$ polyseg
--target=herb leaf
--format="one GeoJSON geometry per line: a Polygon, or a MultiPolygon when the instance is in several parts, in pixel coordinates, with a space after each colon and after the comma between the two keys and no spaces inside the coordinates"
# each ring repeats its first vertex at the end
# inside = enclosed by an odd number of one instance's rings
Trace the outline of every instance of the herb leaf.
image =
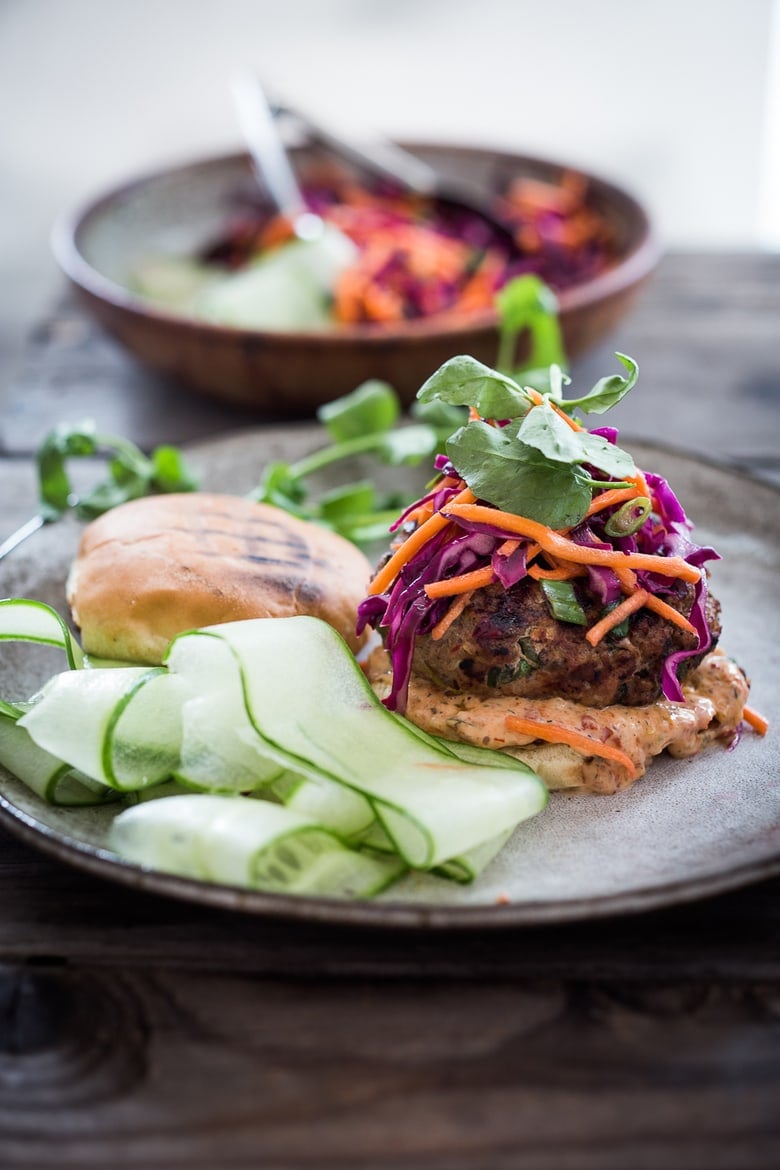
{"type": "Polygon", "coordinates": [[[603,413],[619,402],[636,384],[639,372],[637,363],[627,355],[617,352],[615,355],[627,371],[627,376],[613,375],[602,378],[594,386],[588,394],[578,399],[561,400],[560,405],[569,412],[578,407],[583,413],[603,413]]]}
{"type": "MultiPolygon", "coordinates": [[[[558,318],[558,303],[555,294],[538,276],[527,274],[511,280],[497,294],[495,301],[499,317],[500,332],[497,365],[502,370],[513,370],[516,363],[515,351],[520,334],[527,330],[530,336],[530,351],[525,366],[531,371],[546,371],[552,365],[566,367],[567,363],[558,318]]],[[[523,381],[530,380],[523,374],[523,381]]],[[[530,383],[538,389],[534,380],[530,383]]]]}
{"type": "Polygon", "coordinates": [[[590,434],[587,430],[574,431],[558,415],[547,400],[529,412],[518,430],[518,439],[536,449],[553,462],[588,464],[608,475],[620,478],[634,474],[635,466],[632,457],[625,451],[610,442],[602,436],[590,434]]]}
{"type": "Polygon", "coordinates": [[[554,528],[567,527],[580,522],[591,501],[591,479],[578,464],[551,460],[539,450],[518,439],[518,423],[511,423],[501,429],[482,422],[471,422],[453,435],[446,445],[448,455],[475,495],[502,510],[520,514],[554,528]]]}
{"type": "Polygon", "coordinates": [[[117,505],[150,493],[195,490],[197,482],[180,452],[174,447],[157,447],[150,459],[133,443],[121,437],[97,434],[91,420],[75,425],[61,423],[45,436],[36,453],[41,514],[46,522],[59,519],[71,506],[81,518],[90,519],[117,505]],[[107,477],[79,499],[75,496],[67,469],[67,460],[97,455],[102,451],[108,456],[107,477]]]}
{"type": "Polygon", "coordinates": [[[376,379],[369,379],[361,384],[352,392],[320,407],[317,412],[318,419],[325,427],[333,442],[338,443],[363,435],[389,431],[397,424],[401,411],[400,401],[394,389],[386,382],[376,379]]]}
{"type": "Polygon", "coordinates": [[[513,378],[489,367],[469,355],[458,355],[445,362],[424,384],[418,392],[417,398],[422,404],[437,401],[453,406],[473,406],[483,418],[509,419],[525,415],[531,408],[530,399],[513,378]]]}

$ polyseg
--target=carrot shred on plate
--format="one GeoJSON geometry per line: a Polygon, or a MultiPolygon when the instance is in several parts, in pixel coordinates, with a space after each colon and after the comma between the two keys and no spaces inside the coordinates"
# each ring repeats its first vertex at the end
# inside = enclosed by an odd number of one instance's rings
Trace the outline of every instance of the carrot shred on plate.
{"type": "Polygon", "coordinates": [[[743,720],[755,731],[761,736],[766,735],[769,727],[769,722],[767,718],[746,705],[743,710],[743,720]]]}
{"type": "Polygon", "coordinates": [[[593,499],[587,511],[586,516],[591,516],[613,505],[625,502],[638,497],[638,490],[635,485],[631,487],[619,489],[608,489],[602,492],[593,499]]]}
{"type": "Polygon", "coordinates": [[[547,569],[537,564],[528,565],[528,574],[532,579],[539,580],[564,581],[580,576],[587,572],[583,566],[561,561],[556,563],[555,567],[547,569]]]}
{"type": "Polygon", "coordinates": [[[647,608],[669,621],[680,628],[694,635],[698,636],[698,632],[693,624],[681,613],[662,599],[650,593],[645,604],[647,608]]]}
{"type": "Polygon", "coordinates": [[[620,764],[628,770],[632,780],[637,778],[636,765],[629,755],[620,749],[593,739],[584,733],[554,723],[508,715],[504,721],[507,729],[523,735],[528,735],[546,742],[563,744],[584,755],[595,755],[620,764]]]}

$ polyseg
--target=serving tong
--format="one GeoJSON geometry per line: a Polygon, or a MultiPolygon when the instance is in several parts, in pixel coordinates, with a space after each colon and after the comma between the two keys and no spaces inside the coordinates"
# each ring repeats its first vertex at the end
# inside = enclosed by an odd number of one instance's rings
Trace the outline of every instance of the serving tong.
{"type": "MultiPolygon", "coordinates": [[[[513,228],[498,214],[489,194],[477,184],[444,176],[422,159],[388,140],[378,140],[370,144],[360,144],[333,131],[299,108],[267,97],[258,79],[252,73],[242,73],[233,78],[232,87],[235,108],[257,179],[278,209],[288,217],[295,235],[304,240],[315,241],[323,235],[324,221],[309,208],[301,190],[277,123],[282,120],[292,122],[310,142],[318,144],[364,173],[387,181],[404,191],[431,199],[454,210],[478,215],[490,226],[499,242],[513,255],[519,251],[513,228]]],[[[48,522],[38,513],[0,543],[0,561],[48,522]]]]}
{"type": "Polygon", "coordinates": [[[409,151],[386,139],[378,139],[368,144],[360,143],[329,128],[299,107],[271,98],[269,104],[273,116],[296,127],[308,141],[321,146],[365,174],[387,181],[405,192],[427,198],[456,211],[476,214],[490,226],[499,242],[513,255],[519,251],[515,230],[496,208],[495,199],[481,186],[470,181],[443,175],[433,166],[409,151]]]}

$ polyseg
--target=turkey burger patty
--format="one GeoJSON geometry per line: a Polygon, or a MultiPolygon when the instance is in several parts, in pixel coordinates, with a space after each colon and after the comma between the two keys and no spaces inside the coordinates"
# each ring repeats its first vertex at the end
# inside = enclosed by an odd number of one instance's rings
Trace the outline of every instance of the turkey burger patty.
{"type": "MultiPolygon", "coordinates": [[[[584,589],[577,592],[588,627],[560,621],[553,616],[540,584],[528,577],[506,591],[500,584],[479,589],[441,638],[419,633],[415,642],[412,670],[446,690],[467,691],[488,697],[500,694],[536,699],[556,697],[567,698],[587,706],[604,707],[613,704],[640,706],[656,701],[662,694],[662,666],[670,654],[696,649],[697,637],[646,609],[633,616],[625,629],[617,628],[594,647],[585,639],[585,629],[600,620],[602,605],[584,589]]],[[[665,597],[668,603],[688,617],[693,603],[693,588],[681,582],[676,592],[665,597]]],[[[708,594],[706,615],[714,649],[720,635],[720,604],[708,594]]],[[[702,660],[703,654],[683,659],[678,673],[681,683],[702,660]]]]}

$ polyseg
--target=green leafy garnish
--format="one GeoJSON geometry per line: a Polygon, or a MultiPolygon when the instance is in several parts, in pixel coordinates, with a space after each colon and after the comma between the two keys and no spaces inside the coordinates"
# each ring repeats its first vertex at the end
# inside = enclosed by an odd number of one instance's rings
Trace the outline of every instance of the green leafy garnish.
{"type": "Polygon", "coordinates": [[[422,403],[440,402],[453,406],[471,406],[484,418],[500,419],[513,418],[528,412],[532,404],[527,394],[511,376],[490,368],[469,355],[458,355],[448,360],[426,381],[418,392],[417,399],[422,403]]]}
{"type": "Polygon", "coordinates": [[[504,511],[517,513],[554,528],[573,526],[583,519],[591,501],[593,488],[604,485],[598,474],[615,481],[628,480],[637,473],[632,456],[610,441],[585,429],[573,429],[560,412],[572,413],[574,408],[599,413],[620,400],[637,382],[638,366],[631,358],[617,354],[629,375],[601,379],[589,394],[575,400],[562,399],[563,385],[568,382],[557,365],[549,370],[549,393],[527,386],[464,355],[447,361],[422,387],[417,397],[425,403],[470,404],[482,418],[467,421],[444,443],[447,456],[476,496],[504,511]],[[496,427],[483,420],[500,420],[504,425],[496,427]]]}
{"type": "Polygon", "coordinates": [[[261,482],[250,498],[281,507],[302,518],[322,523],[358,544],[368,544],[383,537],[407,499],[397,493],[381,493],[366,478],[342,484],[324,495],[316,496],[310,481],[319,473],[335,464],[368,455],[389,466],[414,465],[431,456],[439,445],[440,435],[436,427],[422,422],[399,426],[402,410],[400,400],[391,386],[378,380],[368,380],[351,393],[321,407],[317,414],[332,442],[295,463],[275,462],[266,466],[261,482]]]}
{"type": "Polygon", "coordinates": [[[570,465],[548,459],[542,452],[518,439],[518,430],[522,423],[513,422],[502,428],[493,427],[484,422],[474,420],[460,430],[446,443],[447,454],[476,497],[492,504],[503,511],[518,513],[556,528],[566,527],[577,523],[588,508],[592,495],[591,479],[575,464],[570,465]]]}
{"type": "MultiPolygon", "coordinates": [[[[515,369],[518,338],[527,331],[530,339],[530,351],[524,366],[526,382],[531,371],[539,371],[545,379],[551,366],[566,368],[567,362],[558,317],[558,303],[554,293],[539,277],[528,274],[514,279],[506,284],[498,293],[495,301],[499,316],[499,349],[496,363],[499,370],[510,371],[515,369]]],[[[529,383],[541,390],[534,378],[529,383]]]]}
{"type": "Polygon", "coordinates": [[[346,441],[365,434],[378,434],[388,432],[398,423],[401,412],[401,404],[395,391],[389,383],[376,379],[370,379],[359,385],[353,392],[320,407],[316,415],[326,429],[333,443],[346,441]]]}
{"type": "Polygon", "coordinates": [[[80,518],[90,519],[126,501],[153,493],[195,490],[199,485],[178,448],[160,445],[148,457],[133,443],[124,438],[96,433],[93,422],[87,421],[74,426],[64,423],[57,426],[45,437],[36,454],[39,483],[40,514],[45,523],[56,520],[71,507],[80,518]],[[91,457],[102,454],[107,456],[108,476],[87,493],[76,497],[66,468],[68,459],[91,457]]]}
{"type": "Polygon", "coordinates": [[[638,377],[638,365],[632,358],[617,351],[615,356],[628,372],[628,376],[613,375],[602,378],[594,386],[588,394],[578,399],[563,400],[559,394],[555,396],[560,406],[570,413],[577,408],[584,413],[603,413],[618,403],[636,384],[638,377]]]}

